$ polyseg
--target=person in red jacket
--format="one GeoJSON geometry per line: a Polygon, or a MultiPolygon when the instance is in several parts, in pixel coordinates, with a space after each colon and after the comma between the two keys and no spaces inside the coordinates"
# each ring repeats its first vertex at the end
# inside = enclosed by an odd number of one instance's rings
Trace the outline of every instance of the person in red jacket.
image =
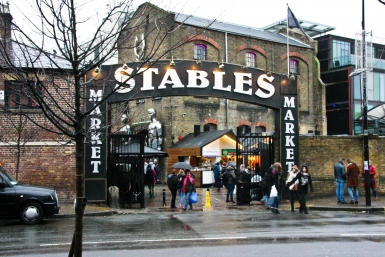
{"type": "MultiPolygon", "coordinates": [[[[370,184],[369,184],[375,198],[376,201],[377,199],[376,182],[375,178],[376,172],[376,170],[375,165],[374,167],[369,159],[369,164],[370,184]]],[[[365,169],[362,170],[362,175],[364,178],[364,187],[366,187],[365,173],[365,169]]]]}

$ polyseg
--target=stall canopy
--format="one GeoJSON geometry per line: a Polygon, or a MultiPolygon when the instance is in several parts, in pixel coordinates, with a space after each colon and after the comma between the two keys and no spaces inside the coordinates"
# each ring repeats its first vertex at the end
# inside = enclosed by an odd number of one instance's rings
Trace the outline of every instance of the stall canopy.
{"type": "MultiPolygon", "coordinates": [[[[116,148],[116,152],[117,154],[128,155],[136,155],[140,154],[140,144],[135,142],[133,143],[121,146],[116,148]]],[[[168,157],[168,156],[167,152],[161,151],[150,147],[144,146],[144,157],[168,157]]]]}
{"type": "MultiPolygon", "coordinates": [[[[233,142],[233,148],[235,149],[236,136],[233,131],[234,130],[229,129],[228,130],[224,130],[210,131],[202,132],[197,135],[193,133],[190,133],[175,144],[168,148],[198,148],[202,149],[206,146],[213,144],[219,139],[223,138],[223,137],[228,139],[229,141],[233,142]]],[[[222,154],[219,152],[217,153],[213,153],[212,156],[219,156],[222,154]]],[[[220,146],[216,146],[216,148],[220,148],[220,146]]]]}

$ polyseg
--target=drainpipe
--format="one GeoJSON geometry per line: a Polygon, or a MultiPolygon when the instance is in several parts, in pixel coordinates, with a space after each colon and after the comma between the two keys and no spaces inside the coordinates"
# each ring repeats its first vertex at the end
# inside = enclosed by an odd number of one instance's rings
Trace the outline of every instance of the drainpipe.
{"type": "MultiPolygon", "coordinates": [[[[227,98],[225,102],[226,104],[226,129],[229,129],[229,101],[227,98]]],[[[225,32],[225,63],[228,63],[228,49],[227,32],[225,32]]]]}

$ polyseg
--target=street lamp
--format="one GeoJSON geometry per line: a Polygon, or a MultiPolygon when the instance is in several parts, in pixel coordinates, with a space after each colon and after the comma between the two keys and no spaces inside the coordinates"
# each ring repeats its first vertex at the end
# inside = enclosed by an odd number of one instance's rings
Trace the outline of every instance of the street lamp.
{"type": "Polygon", "coordinates": [[[349,75],[348,77],[357,75],[362,73],[362,81],[363,93],[362,100],[363,104],[362,115],[362,127],[364,138],[363,147],[365,178],[366,183],[365,190],[366,206],[371,206],[370,185],[369,180],[370,182],[369,161],[369,143],[368,126],[367,111],[368,113],[367,104],[367,92],[366,77],[366,73],[369,67],[367,66],[366,59],[366,46],[365,29],[364,4],[364,0],[362,0],[362,68],[364,69],[356,70],[349,75]]]}

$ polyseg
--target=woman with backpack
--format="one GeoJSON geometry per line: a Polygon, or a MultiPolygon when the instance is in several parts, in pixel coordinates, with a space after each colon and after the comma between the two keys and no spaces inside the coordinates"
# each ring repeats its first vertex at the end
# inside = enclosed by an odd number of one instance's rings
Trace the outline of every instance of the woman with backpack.
{"type": "Polygon", "coordinates": [[[190,206],[189,210],[191,210],[193,209],[192,204],[190,201],[191,194],[194,192],[196,192],[195,181],[191,174],[191,170],[187,169],[185,171],[185,177],[183,181],[182,192],[184,192],[186,197],[186,199],[185,204],[183,209],[186,211],[188,205],[190,206]]]}

